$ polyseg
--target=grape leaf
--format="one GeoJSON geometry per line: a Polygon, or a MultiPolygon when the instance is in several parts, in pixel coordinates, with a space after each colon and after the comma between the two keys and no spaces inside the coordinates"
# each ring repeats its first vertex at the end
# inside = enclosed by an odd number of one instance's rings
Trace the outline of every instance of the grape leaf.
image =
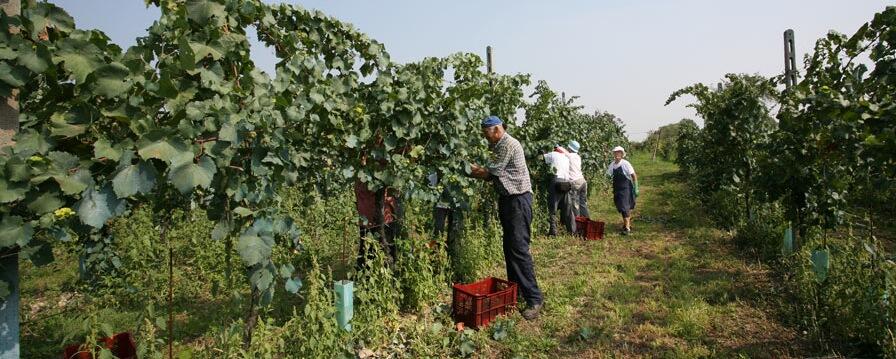
{"type": "Polygon", "coordinates": [[[141,161],[136,164],[127,166],[121,169],[112,181],[114,190],[118,198],[124,198],[132,196],[139,193],[145,194],[150,192],[154,188],[157,175],[156,169],[150,164],[144,161],[141,161]]]}
{"type": "Polygon", "coordinates": [[[270,257],[273,243],[269,243],[262,238],[254,234],[245,234],[240,236],[236,248],[243,262],[247,266],[257,265],[270,257]]]}
{"type": "Polygon", "coordinates": [[[181,193],[186,194],[192,192],[195,187],[209,188],[213,178],[217,170],[213,160],[208,156],[202,156],[197,164],[190,161],[181,164],[171,169],[168,176],[169,180],[181,193]]]}
{"type": "Polygon", "coordinates": [[[91,186],[82,194],[82,198],[75,205],[79,217],[83,223],[99,229],[104,227],[106,221],[115,216],[122,213],[124,210],[125,203],[117,198],[108,186],[96,191],[95,186],[91,186]]]}
{"type": "Polygon", "coordinates": [[[18,216],[4,216],[0,222],[0,248],[7,248],[16,245],[23,246],[29,242],[33,235],[33,229],[30,223],[24,222],[22,218],[18,216]]]}

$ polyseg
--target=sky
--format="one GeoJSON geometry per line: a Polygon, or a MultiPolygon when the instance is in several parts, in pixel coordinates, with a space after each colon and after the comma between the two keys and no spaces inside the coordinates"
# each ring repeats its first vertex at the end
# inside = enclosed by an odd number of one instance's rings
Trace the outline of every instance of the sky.
{"type": "MultiPolygon", "coordinates": [[[[783,31],[789,28],[795,31],[798,66],[802,68],[802,55],[811,50],[814,42],[832,30],[850,34],[887,6],[896,5],[896,1],[868,0],[758,0],[746,1],[692,0],[604,0],[600,1],[490,0],[417,1],[407,0],[293,0],[288,2],[319,10],[349,23],[383,43],[395,62],[410,62],[433,56],[444,56],[458,52],[473,52],[485,57],[485,46],[493,46],[495,70],[502,73],[530,73],[533,81],[544,80],[555,90],[580,97],[578,103],[588,111],[598,110],[611,112],[622,119],[631,140],[642,140],[651,130],[687,117],[703,123],[692,109],[686,107],[691,98],[686,97],[668,106],[663,106],[669,95],[677,89],[699,82],[715,84],[727,73],[746,73],[773,76],[783,72],[783,31]]],[[[74,17],[79,28],[95,28],[103,31],[116,43],[124,47],[130,46],[159,15],[158,8],[146,8],[143,0],[50,0],[68,11],[74,17]]],[[[252,53],[259,66],[271,73],[275,60],[272,51],[257,46],[252,53]]]]}

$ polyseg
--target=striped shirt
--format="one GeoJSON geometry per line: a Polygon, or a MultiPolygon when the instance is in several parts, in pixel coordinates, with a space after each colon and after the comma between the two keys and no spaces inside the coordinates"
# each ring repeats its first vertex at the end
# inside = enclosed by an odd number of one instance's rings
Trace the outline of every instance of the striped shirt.
{"type": "Polygon", "coordinates": [[[499,141],[491,147],[491,157],[489,162],[486,166],[490,174],[498,192],[502,196],[522,194],[531,192],[531,185],[529,172],[525,160],[524,151],[521,143],[506,132],[499,141]]]}

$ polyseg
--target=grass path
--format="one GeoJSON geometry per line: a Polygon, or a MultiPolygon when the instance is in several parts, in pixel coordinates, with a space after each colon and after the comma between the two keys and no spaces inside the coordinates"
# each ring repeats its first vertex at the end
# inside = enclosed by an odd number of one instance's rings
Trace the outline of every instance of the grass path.
{"type": "MultiPolygon", "coordinates": [[[[592,216],[607,222],[607,239],[599,242],[584,242],[568,237],[552,239],[539,235],[535,237],[532,249],[539,281],[547,299],[542,318],[532,322],[524,322],[515,314],[515,325],[506,339],[483,346],[484,355],[494,357],[672,357],[743,357],[776,358],[805,356],[808,346],[797,331],[781,323],[780,300],[770,282],[772,278],[766,266],[740,256],[725,232],[715,230],[698,215],[702,211],[687,193],[672,163],[635,157],[632,161],[641,178],[641,193],[634,223],[634,235],[626,237],[617,234],[620,224],[609,193],[596,193],[591,197],[592,216]]],[[[501,275],[501,269],[495,268],[494,275],[501,275]]]]}

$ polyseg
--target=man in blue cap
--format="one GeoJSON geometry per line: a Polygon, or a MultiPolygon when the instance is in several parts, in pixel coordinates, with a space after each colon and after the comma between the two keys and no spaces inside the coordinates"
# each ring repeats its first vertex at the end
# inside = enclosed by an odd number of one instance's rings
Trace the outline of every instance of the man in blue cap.
{"type": "Polygon", "coordinates": [[[543,304],[543,297],[536,280],[533,261],[529,249],[531,239],[532,199],[531,183],[522,145],[506,132],[503,121],[495,116],[489,116],[481,122],[483,136],[487,139],[492,154],[489,163],[485,166],[471,165],[471,176],[492,181],[499,195],[499,217],[503,232],[503,244],[508,280],[518,284],[522,295],[529,307],[521,313],[526,320],[537,319],[543,304]]]}

